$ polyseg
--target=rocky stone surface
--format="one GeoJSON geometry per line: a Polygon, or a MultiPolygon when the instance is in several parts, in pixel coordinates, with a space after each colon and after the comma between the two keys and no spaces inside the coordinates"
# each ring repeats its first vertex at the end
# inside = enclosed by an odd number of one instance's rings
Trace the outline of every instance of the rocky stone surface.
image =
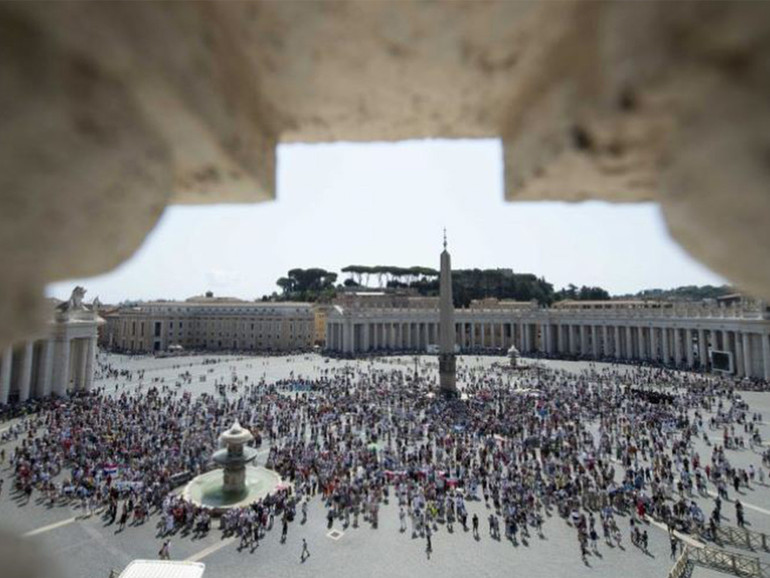
{"type": "Polygon", "coordinates": [[[163,3],[0,3],[0,207],[0,344],[36,331],[44,284],[51,281],[107,272],[132,255],[169,203],[254,202],[275,197],[275,147],[278,142],[368,141],[423,138],[500,137],[505,145],[506,197],[510,200],[653,200],[662,203],[671,233],[693,255],[749,292],[770,298],[770,3],[400,2],[396,10],[390,2],[367,2],[163,3]]]}

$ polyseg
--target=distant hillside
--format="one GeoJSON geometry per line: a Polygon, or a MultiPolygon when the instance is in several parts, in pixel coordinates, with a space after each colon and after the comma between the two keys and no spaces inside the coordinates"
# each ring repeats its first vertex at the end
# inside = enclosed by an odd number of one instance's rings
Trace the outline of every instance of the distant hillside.
{"type": "MultiPolygon", "coordinates": [[[[341,284],[337,284],[337,273],[318,268],[289,270],[286,276],[277,280],[277,284],[281,289],[281,294],[265,295],[262,300],[315,301],[328,301],[336,295],[337,290],[347,287],[360,287],[386,289],[408,288],[423,296],[436,296],[439,292],[439,271],[430,267],[418,266],[405,267],[379,265],[375,266],[349,265],[340,270],[349,277],[341,284]]],[[[453,294],[456,307],[467,307],[472,300],[491,297],[524,301],[535,300],[544,306],[563,299],[591,300],[610,298],[609,292],[599,287],[578,287],[571,284],[556,292],[552,284],[532,274],[516,273],[512,269],[499,268],[495,269],[483,269],[453,270],[453,294]]]]}
{"type": "Polygon", "coordinates": [[[735,288],[728,285],[716,286],[708,285],[700,286],[690,285],[667,289],[645,289],[634,294],[618,295],[614,298],[630,298],[660,300],[672,300],[683,301],[692,300],[713,299],[736,292],[735,288]]]}

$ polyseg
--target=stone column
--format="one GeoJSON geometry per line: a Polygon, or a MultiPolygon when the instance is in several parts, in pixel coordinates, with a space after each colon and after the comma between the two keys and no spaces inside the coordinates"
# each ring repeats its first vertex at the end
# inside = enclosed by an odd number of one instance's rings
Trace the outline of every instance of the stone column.
{"type": "Polygon", "coordinates": [[[682,354],[680,329],[675,327],[671,329],[671,332],[669,336],[669,352],[675,366],[679,366],[681,363],[682,354]]]}
{"type": "Polygon", "coordinates": [[[700,368],[704,371],[706,371],[708,367],[708,349],[706,339],[706,333],[704,329],[698,329],[698,344],[699,360],[700,368]]]}
{"type": "Polygon", "coordinates": [[[355,334],[354,325],[347,321],[343,326],[343,331],[344,351],[347,353],[355,353],[355,334]]]}
{"type": "Polygon", "coordinates": [[[644,327],[634,327],[634,332],[636,336],[637,357],[643,361],[647,358],[647,345],[646,341],[644,337],[644,327]]]}
{"type": "Polygon", "coordinates": [[[762,342],[763,371],[764,375],[764,379],[770,380],[770,342],[767,334],[760,334],[762,342]]]}
{"type": "Polygon", "coordinates": [[[750,335],[744,331],[741,335],[742,345],[744,372],[746,376],[750,377],[754,374],[752,372],[753,368],[752,367],[750,335]]]}
{"type": "Polygon", "coordinates": [[[78,391],[79,387],[81,366],[80,361],[80,343],[79,339],[72,339],[70,346],[70,362],[71,372],[68,384],[71,388],[71,391],[78,391]]]}
{"type": "Polygon", "coordinates": [[[669,354],[668,327],[661,327],[661,339],[662,357],[662,361],[664,364],[668,364],[670,356],[669,354]]]}
{"type": "Polygon", "coordinates": [[[614,326],[614,330],[613,353],[615,358],[618,359],[622,357],[621,338],[621,326],[614,326]]]}
{"type": "Polygon", "coordinates": [[[37,394],[39,396],[45,397],[51,394],[52,375],[52,371],[54,355],[54,343],[51,338],[47,338],[44,342],[40,363],[38,380],[39,386],[37,394]]]}
{"type": "Polygon", "coordinates": [[[602,355],[605,357],[609,357],[609,327],[605,324],[602,328],[602,355]]]}
{"type": "Polygon", "coordinates": [[[626,344],[624,357],[627,359],[634,359],[633,349],[633,345],[632,330],[631,326],[626,326],[625,329],[626,344]]]}
{"type": "Polygon", "coordinates": [[[80,352],[79,356],[78,361],[80,365],[78,386],[80,390],[84,390],[86,382],[87,368],[88,346],[88,341],[84,339],[80,339],[80,352]]]}
{"type": "Polygon", "coordinates": [[[656,327],[652,326],[649,330],[650,338],[650,359],[653,361],[657,361],[659,358],[658,352],[657,331],[656,327]]]}
{"type": "Polygon", "coordinates": [[[687,367],[691,369],[694,365],[693,338],[693,330],[689,329],[684,329],[684,340],[685,354],[687,362],[687,367]]]}
{"type": "Polygon", "coordinates": [[[90,339],[89,338],[86,349],[86,357],[85,376],[84,389],[89,392],[92,387],[95,367],[96,350],[97,351],[96,337],[94,337],[90,339]]]}
{"type": "Polygon", "coordinates": [[[7,404],[11,385],[11,376],[13,352],[12,346],[8,345],[4,350],[2,356],[2,364],[0,368],[0,404],[7,404]]]}
{"type": "Polygon", "coordinates": [[[461,351],[464,351],[466,348],[466,325],[464,321],[461,324],[460,329],[461,351]]]}
{"type": "Polygon", "coordinates": [[[587,333],[587,329],[584,324],[580,324],[579,328],[580,336],[580,355],[587,355],[588,353],[587,333]]]}
{"type": "Polygon", "coordinates": [[[591,325],[591,334],[592,354],[594,359],[597,359],[599,357],[598,336],[598,331],[596,325],[591,325]]]}
{"type": "Polygon", "coordinates": [[[65,337],[55,341],[54,361],[53,370],[53,393],[59,396],[65,396],[67,393],[70,369],[69,365],[70,359],[70,339],[65,337]]]}
{"type": "Polygon", "coordinates": [[[32,364],[34,349],[34,344],[30,341],[25,342],[23,351],[19,379],[19,401],[23,402],[28,400],[30,395],[32,364]]]}
{"type": "Polygon", "coordinates": [[[735,355],[734,357],[735,363],[734,363],[737,375],[742,377],[746,375],[746,370],[744,364],[743,348],[742,343],[739,332],[733,332],[734,337],[734,341],[735,355]]]}

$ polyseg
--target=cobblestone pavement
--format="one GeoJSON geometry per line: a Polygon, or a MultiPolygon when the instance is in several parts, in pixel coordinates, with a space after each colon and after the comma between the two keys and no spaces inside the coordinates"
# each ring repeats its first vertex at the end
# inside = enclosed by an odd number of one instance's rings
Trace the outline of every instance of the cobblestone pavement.
{"type": "MultiPolygon", "coordinates": [[[[426,540],[398,530],[397,508],[392,504],[382,507],[379,528],[373,529],[365,521],[357,528],[342,528],[336,520],[333,528],[343,533],[337,539],[329,538],[321,500],[312,500],[307,524],[291,524],[287,541],[280,543],[280,531],[270,531],[254,552],[238,550],[237,540],[223,539],[216,529],[200,541],[176,536],[171,539],[172,559],[199,559],[207,565],[206,578],[230,578],[277,575],[355,577],[448,576],[463,575],[486,576],[521,575],[531,577],[572,576],[622,576],[625,572],[641,578],[665,576],[672,563],[666,531],[651,525],[649,554],[644,554],[628,541],[628,519],[618,518],[624,534],[624,551],[601,544],[600,555],[589,556],[587,565],[581,562],[575,531],[557,517],[546,520],[544,540],[533,534],[529,542],[515,545],[505,539],[498,541],[489,538],[485,521],[488,514],[483,502],[468,502],[470,515],[477,511],[482,522],[478,541],[459,526],[450,534],[443,525],[433,537],[431,556],[426,553],[426,540]],[[302,538],[306,538],[312,555],[300,564],[302,538]]],[[[0,471],[6,482],[0,498],[0,526],[20,534],[37,547],[52,567],[48,575],[65,578],[108,577],[111,568],[121,569],[134,558],[156,558],[161,542],[155,531],[156,516],[144,525],[119,532],[96,515],[85,519],[79,509],[54,507],[20,501],[12,498],[7,463],[0,471]]],[[[195,394],[215,391],[214,382],[231,382],[234,376],[251,381],[312,377],[329,368],[372,362],[325,360],[318,355],[240,358],[219,356],[217,364],[202,364],[213,356],[165,358],[109,356],[110,362],[125,369],[146,370],[142,388],[156,381],[173,386],[181,372],[190,371],[193,383],[181,386],[195,394]]],[[[752,529],[770,533],[770,487],[757,485],[740,497],[752,529]]],[[[748,392],[743,395],[753,410],[763,412],[762,436],[770,440],[770,394],[748,392]]],[[[414,371],[414,357],[383,358],[373,362],[379,367],[400,367],[405,371],[414,371]]],[[[728,452],[730,459],[740,466],[760,463],[759,454],[749,449],[728,452]]],[[[462,357],[459,365],[481,367],[506,361],[498,357],[462,357]]],[[[577,372],[587,366],[585,362],[537,361],[546,366],[577,372]]],[[[420,371],[437,378],[434,359],[422,357],[420,371]]],[[[726,502],[722,508],[727,523],[734,524],[734,506],[726,502]]],[[[114,392],[116,381],[101,379],[94,384],[114,392]]],[[[708,516],[713,506],[712,499],[696,498],[708,516]]],[[[701,459],[709,460],[710,449],[700,440],[701,459]]],[[[715,573],[697,568],[693,576],[705,577],[715,573]]],[[[721,431],[714,430],[712,443],[720,441],[721,431]]],[[[140,387],[137,381],[118,389],[140,387]]]]}

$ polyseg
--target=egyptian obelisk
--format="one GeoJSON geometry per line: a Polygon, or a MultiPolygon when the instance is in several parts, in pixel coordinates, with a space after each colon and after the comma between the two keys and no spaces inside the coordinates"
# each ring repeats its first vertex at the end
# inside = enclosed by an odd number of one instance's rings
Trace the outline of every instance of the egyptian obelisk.
{"type": "Polygon", "coordinates": [[[447,250],[446,231],[444,230],[443,250],[440,261],[440,294],[439,311],[440,315],[439,332],[439,380],[441,393],[446,397],[457,397],[458,393],[456,385],[455,329],[454,308],[452,289],[451,259],[447,250]]]}

